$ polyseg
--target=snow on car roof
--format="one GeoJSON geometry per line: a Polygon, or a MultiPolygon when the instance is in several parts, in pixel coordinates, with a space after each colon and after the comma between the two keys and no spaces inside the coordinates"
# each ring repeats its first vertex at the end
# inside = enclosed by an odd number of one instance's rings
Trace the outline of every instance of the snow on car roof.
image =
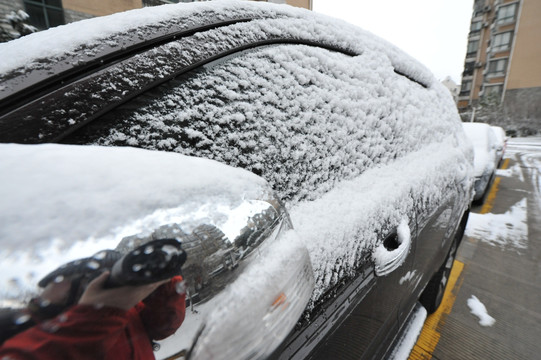
{"type": "Polygon", "coordinates": [[[486,149],[488,146],[489,137],[488,139],[488,131],[491,131],[489,124],[479,123],[463,123],[463,127],[468,137],[476,148],[478,147],[486,149]]]}
{"type": "MultiPolygon", "coordinates": [[[[55,62],[53,58],[79,53],[91,54],[103,44],[113,45],[123,37],[136,35],[144,36],[146,30],[158,27],[169,27],[173,24],[182,28],[189,28],[199,24],[209,24],[209,19],[216,21],[231,19],[263,18],[280,20],[267,23],[265,32],[288,35],[298,39],[306,38],[344,48],[359,53],[369,49],[385,53],[398,71],[427,85],[437,82],[429,70],[411,57],[386,41],[366,31],[342,21],[303,9],[285,5],[232,0],[173,4],[132,10],[107,16],[92,18],[34,33],[9,42],[0,44],[0,75],[15,71],[21,73],[36,68],[46,68],[55,62]],[[292,26],[291,21],[297,22],[292,26]]],[[[248,21],[243,27],[248,34],[251,30],[251,25],[248,21]]]]}

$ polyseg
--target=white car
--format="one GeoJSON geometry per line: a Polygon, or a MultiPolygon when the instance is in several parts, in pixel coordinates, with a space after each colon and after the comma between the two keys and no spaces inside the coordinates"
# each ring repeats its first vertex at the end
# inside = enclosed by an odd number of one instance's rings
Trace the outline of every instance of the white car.
{"type": "Polygon", "coordinates": [[[490,125],[482,123],[463,123],[463,127],[466,133],[466,134],[473,144],[474,148],[474,160],[475,190],[474,201],[479,201],[483,198],[488,189],[498,163],[497,152],[498,146],[496,136],[490,125]]]}
{"type": "Polygon", "coordinates": [[[493,130],[495,135],[496,135],[497,145],[496,154],[497,166],[498,168],[500,164],[505,152],[507,141],[507,137],[504,129],[500,127],[496,126],[491,126],[492,130],[493,130]]]}

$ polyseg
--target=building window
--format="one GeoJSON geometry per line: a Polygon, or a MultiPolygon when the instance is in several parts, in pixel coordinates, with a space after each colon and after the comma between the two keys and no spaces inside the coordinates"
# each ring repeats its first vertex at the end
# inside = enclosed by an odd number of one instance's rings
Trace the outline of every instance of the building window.
{"type": "Polygon", "coordinates": [[[467,55],[465,56],[471,56],[477,53],[479,42],[479,40],[470,40],[468,44],[467,51],[467,55]]]}
{"type": "Polygon", "coordinates": [[[513,22],[515,21],[516,7],[517,9],[516,3],[508,5],[499,8],[496,21],[497,24],[500,25],[513,22]]]}
{"type": "Polygon", "coordinates": [[[492,51],[494,52],[507,50],[510,48],[511,40],[511,36],[512,32],[504,32],[506,33],[502,33],[494,35],[493,40],[491,46],[492,51]]]}
{"type": "Polygon", "coordinates": [[[461,87],[460,94],[459,94],[460,96],[469,95],[469,94],[471,90],[472,85],[472,81],[463,81],[461,87]]]}
{"type": "Polygon", "coordinates": [[[494,75],[499,74],[503,75],[504,74],[505,74],[507,63],[507,59],[496,59],[498,60],[493,60],[489,62],[488,70],[488,74],[494,75]]]}
{"type": "Polygon", "coordinates": [[[484,87],[483,98],[488,100],[492,99],[497,100],[499,100],[501,96],[503,88],[503,84],[498,84],[496,85],[485,85],[484,87]]]}
{"type": "Polygon", "coordinates": [[[480,31],[482,29],[483,23],[482,21],[476,21],[471,24],[470,34],[471,33],[476,33],[480,31]]]}
{"type": "Polygon", "coordinates": [[[464,68],[463,76],[472,76],[474,71],[475,64],[476,63],[472,61],[470,62],[466,62],[464,68]]]}
{"type": "Polygon", "coordinates": [[[41,30],[60,25],[65,24],[63,8],[62,7],[62,0],[24,0],[25,10],[29,15],[31,24],[41,30]]]}

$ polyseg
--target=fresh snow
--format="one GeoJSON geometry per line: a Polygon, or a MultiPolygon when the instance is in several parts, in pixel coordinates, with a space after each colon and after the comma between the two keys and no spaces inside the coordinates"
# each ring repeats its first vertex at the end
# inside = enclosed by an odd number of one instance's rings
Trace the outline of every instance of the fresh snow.
{"type": "Polygon", "coordinates": [[[473,144],[474,150],[474,172],[476,177],[486,174],[492,173],[496,167],[496,153],[493,147],[495,144],[495,136],[492,130],[488,124],[480,123],[463,123],[464,130],[466,131],[466,134],[473,144]]]}
{"type": "Polygon", "coordinates": [[[467,301],[467,303],[471,313],[479,318],[479,324],[486,327],[494,325],[496,320],[488,314],[487,310],[485,306],[476,296],[472,295],[467,301]]]}
{"type": "Polygon", "coordinates": [[[507,169],[497,169],[495,173],[495,176],[511,177],[516,178],[523,182],[524,182],[524,177],[522,169],[519,163],[515,163],[513,166],[507,169]]]}
{"type": "Polygon", "coordinates": [[[491,245],[504,249],[520,251],[528,248],[527,204],[527,199],[524,198],[512,206],[508,211],[503,214],[482,214],[470,213],[467,226],[465,233],[466,236],[473,237],[491,245]]]}
{"type": "Polygon", "coordinates": [[[390,356],[390,360],[407,360],[423,328],[426,319],[428,315],[426,310],[423,306],[418,303],[415,308],[414,312],[404,330],[404,334],[390,356]]]}

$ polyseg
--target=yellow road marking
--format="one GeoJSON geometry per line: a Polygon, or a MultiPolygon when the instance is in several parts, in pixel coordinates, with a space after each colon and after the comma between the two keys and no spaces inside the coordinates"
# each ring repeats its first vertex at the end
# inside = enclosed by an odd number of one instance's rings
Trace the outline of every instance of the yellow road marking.
{"type": "MultiPolygon", "coordinates": [[[[451,272],[448,285],[445,291],[442,303],[436,312],[427,317],[425,323],[418,340],[410,354],[409,360],[427,360],[432,359],[432,355],[441,337],[441,329],[445,323],[446,318],[451,312],[458,293],[463,281],[463,276],[464,263],[455,259],[451,272]]],[[[491,211],[500,185],[501,177],[496,177],[483,206],[480,211],[481,214],[485,214],[491,211]]],[[[501,169],[507,169],[509,164],[510,159],[506,159],[502,165],[501,169]]]]}
{"type": "Polygon", "coordinates": [[[450,313],[452,309],[459,290],[462,284],[463,278],[462,274],[465,264],[455,259],[450,275],[448,285],[446,288],[442,302],[438,310],[429,316],[427,318],[418,340],[409,357],[409,360],[427,360],[432,358],[432,355],[439,341],[441,335],[440,330],[441,326],[445,323],[445,319],[450,313]]]}
{"type": "MultiPolygon", "coordinates": [[[[501,177],[496,177],[494,181],[493,185],[490,190],[480,211],[481,214],[485,214],[490,212],[494,204],[494,203],[496,196],[497,191],[498,193],[499,186],[501,179],[501,177]]],[[[510,160],[511,159],[507,158],[502,165],[501,169],[507,169],[510,160]]]]}

